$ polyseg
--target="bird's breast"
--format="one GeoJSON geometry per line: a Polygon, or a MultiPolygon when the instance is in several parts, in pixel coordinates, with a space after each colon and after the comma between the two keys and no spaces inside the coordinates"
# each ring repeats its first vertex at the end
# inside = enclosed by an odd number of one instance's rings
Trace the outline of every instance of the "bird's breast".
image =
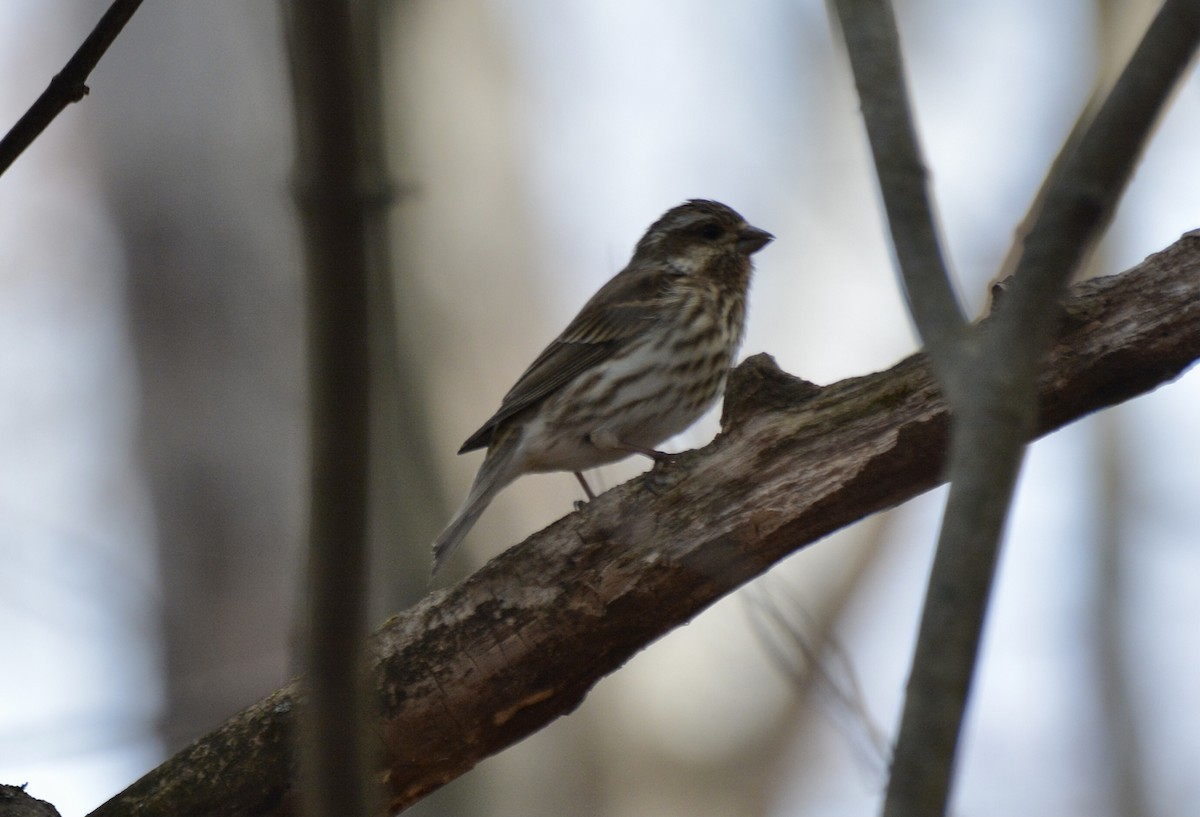
{"type": "Polygon", "coordinates": [[[666,317],[653,323],[611,357],[586,370],[545,402],[535,421],[526,426],[527,449],[533,456],[531,470],[581,470],[621,459],[626,454],[593,446],[591,439],[615,439],[630,447],[653,448],[686,429],[713,404],[723,391],[725,380],[741,337],[741,309],[712,297],[680,307],[672,320],[666,317]]]}

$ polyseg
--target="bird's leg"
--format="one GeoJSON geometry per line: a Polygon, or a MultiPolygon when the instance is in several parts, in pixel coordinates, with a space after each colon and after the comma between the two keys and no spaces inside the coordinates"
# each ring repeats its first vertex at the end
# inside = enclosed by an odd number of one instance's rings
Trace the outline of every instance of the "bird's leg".
{"type": "Polygon", "coordinates": [[[595,500],[596,496],[585,479],[581,471],[575,471],[574,474],[579,482],[588,498],[589,502],[595,500]]]}
{"type": "Polygon", "coordinates": [[[650,458],[654,464],[651,474],[661,473],[659,466],[673,462],[680,455],[661,451],[655,449],[620,443],[615,443],[611,447],[617,450],[625,451],[632,454],[639,454],[650,458]]]}
{"type": "Polygon", "coordinates": [[[668,462],[672,460],[676,455],[650,448],[624,444],[620,444],[615,447],[619,450],[623,450],[631,453],[644,455],[656,463],[668,462]]]}
{"type": "MultiPolygon", "coordinates": [[[[661,451],[651,448],[627,443],[615,437],[610,433],[605,432],[600,434],[593,434],[589,436],[589,440],[597,449],[643,455],[649,458],[654,462],[655,466],[647,476],[647,485],[662,478],[658,466],[662,464],[674,461],[678,455],[661,451]]],[[[582,476],[577,471],[576,475],[585,486],[582,476]]]]}
{"type": "Polygon", "coordinates": [[[654,467],[645,477],[644,483],[652,492],[657,493],[657,489],[664,484],[664,475],[658,466],[674,461],[679,455],[661,451],[651,448],[630,444],[606,435],[598,441],[594,435],[591,440],[596,447],[625,452],[631,454],[639,454],[649,458],[654,462],[654,467]]]}

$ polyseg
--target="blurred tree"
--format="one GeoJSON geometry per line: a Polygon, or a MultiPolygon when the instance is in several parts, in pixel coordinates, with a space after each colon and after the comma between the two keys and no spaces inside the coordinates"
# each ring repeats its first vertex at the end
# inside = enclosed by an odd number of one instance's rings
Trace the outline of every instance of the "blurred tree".
{"type": "Polygon", "coordinates": [[[295,221],[285,185],[289,164],[288,104],[276,14],[262,5],[217,2],[148,4],[136,19],[137,36],[126,36],[104,65],[114,86],[141,89],[138,93],[110,94],[96,112],[105,178],[128,264],[127,290],[141,386],[141,454],[154,505],[159,550],[168,701],[162,730],[167,747],[179,748],[242,704],[279,684],[289,674],[289,640],[300,550],[304,461],[301,281],[295,221]]]}

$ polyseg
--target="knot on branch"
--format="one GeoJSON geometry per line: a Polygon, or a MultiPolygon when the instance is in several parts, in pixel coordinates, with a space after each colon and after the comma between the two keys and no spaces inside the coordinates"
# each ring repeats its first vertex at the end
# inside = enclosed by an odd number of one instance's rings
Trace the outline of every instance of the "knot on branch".
{"type": "Polygon", "coordinates": [[[821,391],[821,387],[781,370],[772,356],[766,353],[760,353],[750,357],[731,371],[727,383],[721,420],[722,433],[741,424],[752,415],[766,411],[793,407],[814,397],[821,391]]]}
{"type": "Polygon", "coordinates": [[[77,103],[83,100],[91,90],[84,81],[67,75],[66,72],[61,72],[52,79],[51,84],[58,87],[66,100],[71,103],[77,103]]]}

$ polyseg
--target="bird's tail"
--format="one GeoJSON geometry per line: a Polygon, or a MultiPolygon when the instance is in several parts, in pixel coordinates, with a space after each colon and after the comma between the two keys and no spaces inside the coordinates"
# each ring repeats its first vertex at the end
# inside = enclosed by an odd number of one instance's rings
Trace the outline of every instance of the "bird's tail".
{"type": "Polygon", "coordinates": [[[498,492],[522,473],[516,463],[519,435],[512,435],[489,451],[466,498],[450,522],[433,543],[433,563],[431,575],[436,575],[498,492]]]}

